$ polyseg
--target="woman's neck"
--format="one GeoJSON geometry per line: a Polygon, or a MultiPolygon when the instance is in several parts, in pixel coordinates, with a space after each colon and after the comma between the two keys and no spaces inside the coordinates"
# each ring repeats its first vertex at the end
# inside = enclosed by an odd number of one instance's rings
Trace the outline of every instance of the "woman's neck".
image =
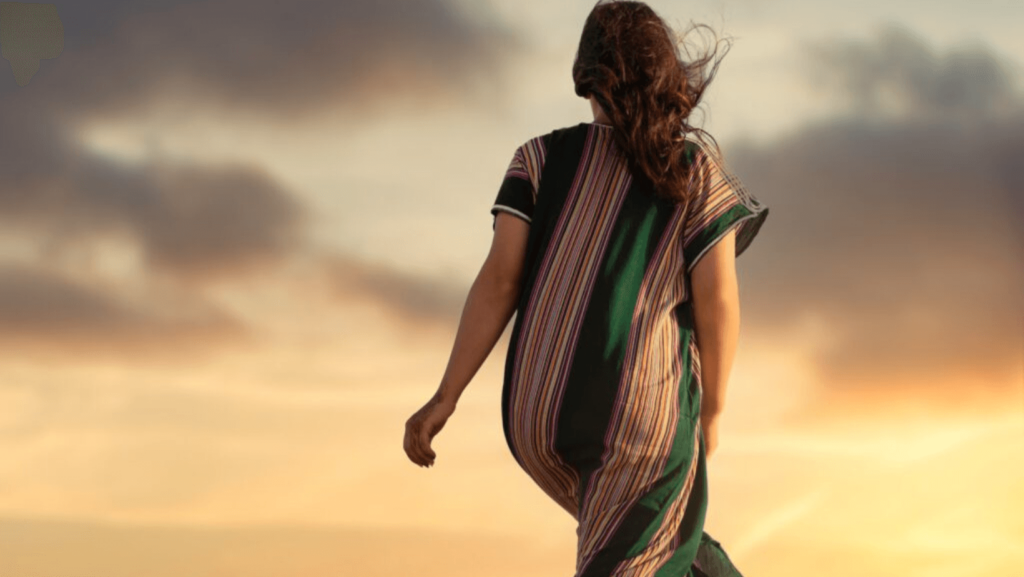
{"type": "Polygon", "coordinates": [[[591,105],[595,123],[607,125],[612,125],[611,121],[595,98],[591,94],[588,98],[591,105]]]}

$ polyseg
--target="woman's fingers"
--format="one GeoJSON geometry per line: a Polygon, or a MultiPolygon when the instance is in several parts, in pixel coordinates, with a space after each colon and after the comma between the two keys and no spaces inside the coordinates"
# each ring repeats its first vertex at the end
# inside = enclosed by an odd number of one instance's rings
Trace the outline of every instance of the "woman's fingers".
{"type": "Polygon", "coordinates": [[[714,454],[717,449],[718,441],[718,421],[717,416],[701,416],[701,423],[702,433],[704,438],[705,458],[709,458],[714,454]]]}
{"type": "Polygon", "coordinates": [[[407,422],[405,440],[404,442],[407,454],[414,463],[421,466],[425,466],[427,462],[424,453],[419,445],[421,424],[414,419],[407,422]]]}
{"type": "Polygon", "coordinates": [[[420,420],[412,420],[407,431],[407,442],[409,449],[407,452],[415,463],[421,466],[431,466],[437,454],[430,448],[431,436],[428,431],[427,424],[420,420]]]}
{"type": "Polygon", "coordinates": [[[431,436],[425,426],[421,428],[419,439],[419,444],[424,455],[427,459],[429,464],[432,465],[436,455],[430,446],[431,440],[431,436]]]}
{"type": "Polygon", "coordinates": [[[428,415],[421,423],[417,431],[417,444],[426,465],[428,466],[432,465],[436,455],[430,446],[437,427],[431,422],[431,418],[435,415],[428,415]]]}
{"type": "Polygon", "coordinates": [[[407,421],[406,423],[403,441],[403,447],[408,457],[413,463],[417,462],[416,456],[412,446],[413,435],[411,433],[411,421],[407,421]]]}
{"type": "Polygon", "coordinates": [[[433,438],[443,427],[447,420],[454,410],[454,406],[450,403],[446,402],[435,396],[422,408],[407,421],[404,448],[411,461],[421,466],[432,466],[436,458],[436,454],[430,446],[433,438]]]}

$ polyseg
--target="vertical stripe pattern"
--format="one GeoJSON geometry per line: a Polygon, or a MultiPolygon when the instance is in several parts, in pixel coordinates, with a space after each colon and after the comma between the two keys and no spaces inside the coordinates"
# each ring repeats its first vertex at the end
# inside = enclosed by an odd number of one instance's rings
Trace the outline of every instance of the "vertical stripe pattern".
{"type": "Polygon", "coordinates": [[[579,474],[566,464],[555,449],[555,435],[562,394],[575,349],[577,334],[612,223],[630,182],[630,176],[620,163],[624,161],[611,155],[611,134],[605,131],[590,131],[587,137],[582,159],[551,241],[542,261],[523,319],[512,378],[514,385],[510,395],[513,440],[522,466],[548,495],[575,517],[577,513],[576,489],[579,482],[579,474]]]}
{"type": "Polygon", "coordinates": [[[678,241],[683,221],[681,208],[677,208],[647,269],[633,313],[632,327],[611,422],[608,427],[602,464],[595,472],[583,500],[584,509],[580,516],[582,533],[577,570],[581,575],[596,552],[614,537],[627,512],[650,488],[662,474],[680,418],[679,409],[679,384],[683,377],[679,346],[679,327],[672,312],[684,290],[684,279],[680,273],[684,256],[678,241]]]}
{"type": "Polygon", "coordinates": [[[539,189],[541,175],[546,152],[542,136],[531,139],[518,148],[506,172],[506,177],[516,177],[530,182],[533,192],[533,202],[536,203],[536,196],[539,189]]]}
{"type": "Polygon", "coordinates": [[[514,458],[539,487],[578,521],[576,577],[690,577],[692,564],[708,540],[702,530],[707,502],[706,468],[698,418],[702,384],[692,305],[688,300],[689,270],[730,228],[738,226],[737,255],[754,236],[768,213],[721,164],[696,145],[687,151],[694,197],[687,206],[656,197],[646,178],[635,178],[615,143],[612,127],[587,123],[549,133],[520,146],[508,170],[495,210],[520,211],[530,223],[523,289],[508,350],[502,395],[503,427],[514,458]]]}

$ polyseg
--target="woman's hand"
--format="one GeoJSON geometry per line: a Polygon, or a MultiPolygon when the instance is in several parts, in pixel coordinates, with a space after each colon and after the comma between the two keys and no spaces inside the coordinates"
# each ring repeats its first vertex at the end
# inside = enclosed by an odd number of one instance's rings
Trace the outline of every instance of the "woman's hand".
{"type": "Polygon", "coordinates": [[[455,403],[442,398],[438,392],[425,405],[409,418],[406,424],[404,443],[404,449],[411,461],[421,466],[432,466],[436,455],[430,446],[432,439],[443,427],[455,409],[455,403]]]}
{"type": "Polygon", "coordinates": [[[705,450],[705,459],[711,458],[712,453],[716,450],[718,443],[718,424],[719,414],[708,414],[702,413],[700,419],[704,438],[705,450]]]}

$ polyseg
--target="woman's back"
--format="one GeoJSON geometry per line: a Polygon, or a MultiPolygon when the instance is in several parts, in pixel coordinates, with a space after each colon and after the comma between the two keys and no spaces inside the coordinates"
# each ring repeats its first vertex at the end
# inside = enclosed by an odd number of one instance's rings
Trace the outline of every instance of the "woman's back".
{"type": "Polygon", "coordinates": [[[599,0],[585,22],[572,72],[576,95],[589,99],[595,120],[533,138],[517,149],[493,206],[495,232],[490,253],[470,291],[449,364],[436,395],[407,422],[405,449],[415,463],[429,467],[435,456],[428,443],[453,412],[458,397],[515,312],[503,381],[502,418],[506,443],[519,464],[550,497],[578,520],[577,577],[740,577],[719,543],[703,532],[708,498],[706,460],[717,444],[717,424],[739,328],[739,298],[733,258],[746,250],[767,217],[768,209],[747,192],[716,155],[685,136],[705,133],[688,122],[718,64],[713,53],[683,62],[674,33],[646,3],[626,0],[599,0]]]}
{"type": "Polygon", "coordinates": [[[655,194],[649,179],[632,172],[617,145],[611,125],[584,123],[533,138],[516,151],[491,212],[509,212],[530,223],[523,285],[507,355],[502,398],[503,425],[507,443],[517,461],[544,491],[579,521],[577,575],[618,573],[630,569],[651,576],[658,568],[688,570],[700,544],[707,499],[706,473],[700,430],[700,360],[695,337],[689,273],[702,256],[730,230],[736,230],[736,256],[745,250],[767,216],[767,209],[751,196],[719,160],[694,142],[687,147],[690,188],[696,192],[688,207],[655,194]]]}

